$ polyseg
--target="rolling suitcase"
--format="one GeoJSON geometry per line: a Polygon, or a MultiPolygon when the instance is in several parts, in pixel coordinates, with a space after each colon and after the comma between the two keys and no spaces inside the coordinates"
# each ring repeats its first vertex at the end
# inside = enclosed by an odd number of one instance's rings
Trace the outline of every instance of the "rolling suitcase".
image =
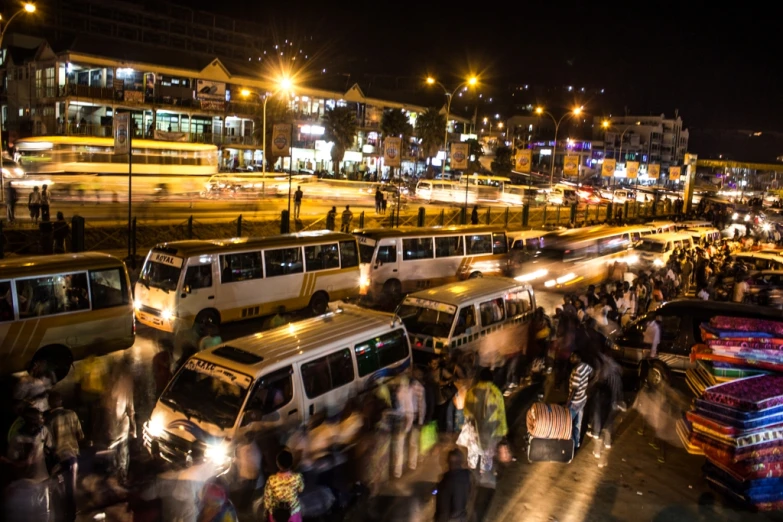
{"type": "Polygon", "coordinates": [[[574,445],[572,440],[568,439],[548,439],[531,437],[528,443],[528,449],[527,454],[529,463],[540,462],[551,462],[570,463],[574,456],[574,445]]]}

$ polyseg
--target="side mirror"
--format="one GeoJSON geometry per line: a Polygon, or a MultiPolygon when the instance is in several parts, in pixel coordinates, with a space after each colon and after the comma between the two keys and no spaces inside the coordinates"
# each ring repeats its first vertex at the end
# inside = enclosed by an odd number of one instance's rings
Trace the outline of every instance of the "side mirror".
{"type": "Polygon", "coordinates": [[[190,294],[192,291],[192,289],[190,285],[184,285],[183,288],[183,292],[187,294],[190,294]]]}

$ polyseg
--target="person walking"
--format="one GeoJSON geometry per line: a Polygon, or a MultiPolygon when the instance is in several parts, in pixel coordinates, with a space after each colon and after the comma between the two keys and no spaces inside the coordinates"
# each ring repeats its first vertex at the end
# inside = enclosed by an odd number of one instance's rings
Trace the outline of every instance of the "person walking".
{"type": "Polygon", "coordinates": [[[130,371],[130,361],[122,360],[110,379],[111,388],[104,396],[104,410],[107,420],[107,431],[109,447],[114,453],[113,471],[119,483],[123,485],[127,483],[129,463],[129,438],[136,438],[136,427],[133,377],[130,371]]]}
{"type": "Polygon", "coordinates": [[[383,195],[379,187],[376,188],[375,199],[375,206],[376,214],[380,214],[381,212],[381,208],[383,200],[383,195]]]}
{"type": "Polygon", "coordinates": [[[575,350],[570,357],[570,361],[573,367],[570,377],[569,384],[569,396],[566,406],[570,409],[572,420],[572,437],[575,449],[579,447],[581,428],[585,407],[587,400],[587,390],[590,378],[593,372],[593,368],[588,364],[582,360],[581,351],[575,350]]]}
{"type": "Polygon", "coordinates": [[[41,216],[41,220],[46,222],[50,221],[50,193],[48,190],[48,185],[44,184],[40,195],[41,203],[40,201],[41,216]]]}
{"type": "Polygon", "coordinates": [[[9,223],[15,223],[15,213],[16,205],[18,201],[18,193],[15,187],[9,182],[6,191],[6,205],[7,219],[9,223]]]}
{"type": "Polygon", "coordinates": [[[346,205],[345,209],[342,213],[341,218],[341,231],[347,233],[351,232],[350,231],[353,214],[350,210],[350,206],[346,205]]]}
{"type": "Polygon", "coordinates": [[[435,522],[468,522],[468,511],[473,490],[473,484],[470,471],[463,466],[463,456],[460,450],[454,449],[448,453],[448,470],[443,476],[437,486],[435,522]]]}
{"type": "Polygon", "coordinates": [[[84,438],[80,422],[75,412],[64,408],[62,404],[62,395],[58,392],[51,392],[49,396],[50,411],[47,419],[46,426],[52,438],[54,456],[63,478],[64,488],[64,520],[73,521],[76,517],[76,491],[78,471],[79,444],[84,438]]]}
{"type": "Polygon", "coordinates": [[[508,433],[504,399],[502,392],[494,384],[492,371],[485,367],[479,374],[479,381],[468,392],[465,403],[465,413],[466,421],[472,421],[475,425],[481,457],[480,470],[481,475],[493,471],[493,463],[497,447],[500,442],[508,433]]]}
{"type": "Polygon", "coordinates": [[[301,190],[301,186],[297,186],[297,189],[294,194],[294,219],[299,219],[303,195],[303,191],[301,190]]]}
{"type": "Polygon", "coordinates": [[[327,214],[326,219],[326,229],[331,231],[335,231],[336,219],[337,211],[334,205],[327,214]]]}
{"type": "Polygon", "coordinates": [[[479,221],[478,210],[478,206],[474,205],[471,215],[471,224],[474,225],[478,225],[479,221]]]}
{"type": "Polygon", "coordinates": [[[292,472],[293,462],[293,455],[287,450],[283,450],[278,455],[276,461],[279,472],[269,477],[265,486],[262,502],[265,518],[272,522],[302,522],[300,501],[299,497],[304,490],[304,481],[301,474],[292,472]]]}
{"type": "Polygon", "coordinates": [[[32,191],[28,197],[28,209],[30,213],[30,217],[34,224],[37,224],[39,219],[41,206],[41,194],[38,186],[35,186],[32,191]]]}
{"type": "Polygon", "coordinates": [[[53,251],[55,254],[60,253],[66,253],[66,241],[70,233],[70,228],[68,224],[64,219],[64,214],[58,210],[56,220],[53,226],[53,241],[54,239],[53,251]]]}

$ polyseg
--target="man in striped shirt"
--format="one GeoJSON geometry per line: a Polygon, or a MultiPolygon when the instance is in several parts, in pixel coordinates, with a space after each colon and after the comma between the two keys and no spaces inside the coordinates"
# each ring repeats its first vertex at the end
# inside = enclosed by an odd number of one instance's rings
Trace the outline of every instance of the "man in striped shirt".
{"type": "Polygon", "coordinates": [[[570,357],[570,361],[573,367],[569,381],[569,397],[567,405],[571,413],[573,434],[574,447],[579,448],[581,425],[585,407],[587,400],[587,391],[589,380],[593,372],[593,368],[588,364],[582,360],[581,353],[577,350],[572,353],[570,357]]]}

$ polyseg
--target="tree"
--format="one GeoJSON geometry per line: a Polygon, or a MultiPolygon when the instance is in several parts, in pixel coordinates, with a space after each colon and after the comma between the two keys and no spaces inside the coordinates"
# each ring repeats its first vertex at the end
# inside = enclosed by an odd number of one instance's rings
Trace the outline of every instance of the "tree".
{"type": "MultiPolygon", "coordinates": [[[[266,150],[264,150],[264,160],[266,164],[264,171],[276,162],[278,157],[273,154],[272,142],[273,138],[273,130],[275,124],[293,124],[293,116],[286,99],[280,98],[272,98],[267,102],[266,111],[266,150]]],[[[262,142],[264,130],[263,111],[263,104],[261,103],[258,107],[257,111],[253,118],[254,122],[254,127],[253,136],[256,142],[262,142]]]]}
{"type": "Polygon", "coordinates": [[[322,118],[325,130],[324,135],[325,140],[332,143],[331,155],[335,176],[339,171],[340,164],[343,160],[346,151],[353,145],[358,129],[355,111],[348,107],[335,107],[334,109],[326,110],[322,118]]]}
{"type": "Polygon", "coordinates": [[[469,146],[469,153],[468,151],[469,158],[474,158],[469,161],[469,170],[476,172],[481,171],[482,167],[480,163],[480,158],[483,154],[483,148],[477,139],[470,139],[465,141],[469,146]]]}
{"type": "Polygon", "coordinates": [[[394,136],[402,138],[403,146],[407,148],[410,138],[413,133],[413,128],[405,111],[401,109],[392,109],[384,112],[382,117],[380,126],[383,137],[394,136]]]}
{"type": "Polygon", "coordinates": [[[494,173],[501,174],[507,174],[511,172],[513,164],[512,159],[512,148],[505,146],[500,146],[496,148],[495,157],[491,164],[491,168],[494,173]]]}
{"type": "Polygon", "coordinates": [[[445,116],[439,113],[438,109],[429,107],[426,111],[419,115],[416,121],[416,131],[421,143],[421,148],[426,158],[431,158],[436,155],[439,147],[443,144],[444,136],[446,129],[446,121],[445,116]]]}

